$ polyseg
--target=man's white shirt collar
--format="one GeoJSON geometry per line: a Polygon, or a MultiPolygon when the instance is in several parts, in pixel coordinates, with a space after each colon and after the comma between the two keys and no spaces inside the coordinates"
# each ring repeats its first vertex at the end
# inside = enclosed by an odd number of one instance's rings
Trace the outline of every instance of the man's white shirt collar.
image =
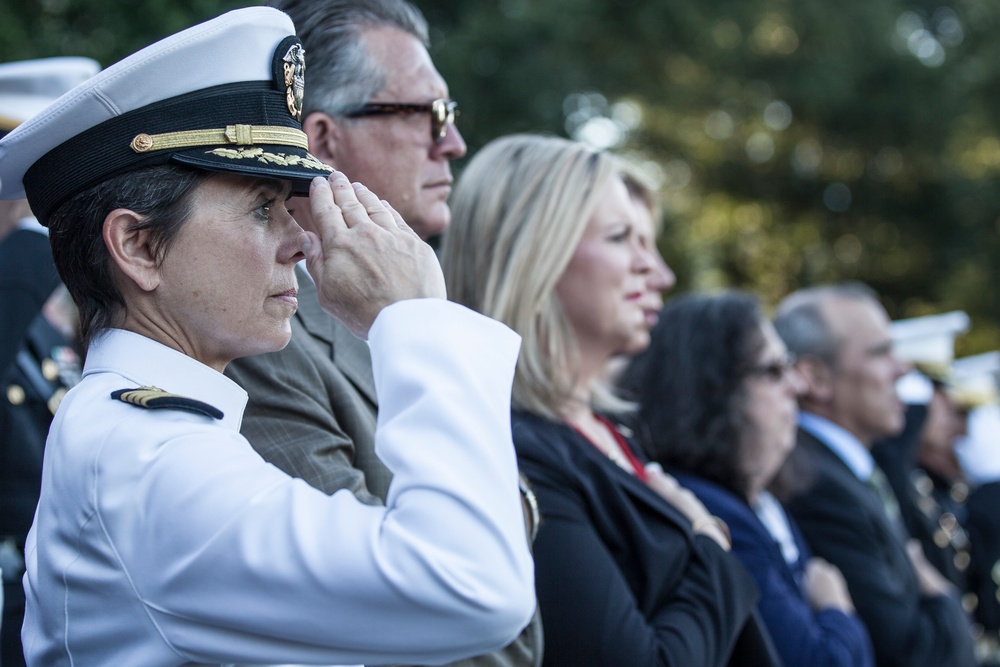
{"type": "Polygon", "coordinates": [[[790,565],[796,564],[800,557],[800,553],[796,543],[786,514],[777,499],[770,493],[766,491],[761,491],[751,506],[753,510],[764,526],[778,545],[786,562],[790,565]]]}
{"type": "Polygon", "coordinates": [[[800,427],[821,441],[839,457],[861,481],[867,482],[870,478],[874,467],[874,461],[868,449],[852,434],[844,428],[829,420],[809,412],[800,411],[798,421],[800,427]]]}
{"type": "Polygon", "coordinates": [[[309,280],[315,284],[315,282],[312,277],[308,270],[307,264],[307,260],[304,258],[297,263],[297,267],[301,269],[301,270],[309,280]]]}
{"type": "Polygon", "coordinates": [[[48,237],[48,229],[39,223],[36,218],[30,216],[18,220],[15,226],[15,229],[33,231],[48,237]]]}

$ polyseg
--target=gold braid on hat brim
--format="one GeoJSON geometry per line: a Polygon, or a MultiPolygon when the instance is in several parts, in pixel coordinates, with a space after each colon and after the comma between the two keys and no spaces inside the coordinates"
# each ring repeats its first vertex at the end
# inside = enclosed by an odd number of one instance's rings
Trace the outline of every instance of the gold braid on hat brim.
{"type": "Polygon", "coordinates": [[[203,146],[215,146],[228,144],[246,146],[261,144],[293,146],[304,150],[308,150],[308,140],[305,133],[296,128],[276,126],[232,125],[224,128],[181,131],[158,134],[139,133],[133,139],[129,146],[137,153],[203,146]]]}

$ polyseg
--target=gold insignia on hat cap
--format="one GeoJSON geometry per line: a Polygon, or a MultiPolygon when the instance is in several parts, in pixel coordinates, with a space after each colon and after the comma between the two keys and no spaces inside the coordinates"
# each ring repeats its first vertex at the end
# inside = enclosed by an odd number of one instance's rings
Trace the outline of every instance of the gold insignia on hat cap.
{"type": "Polygon", "coordinates": [[[303,103],[305,80],[305,60],[304,49],[300,43],[292,43],[282,58],[283,68],[283,79],[286,89],[286,100],[290,114],[300,121],[303,108],[303,103]]]}

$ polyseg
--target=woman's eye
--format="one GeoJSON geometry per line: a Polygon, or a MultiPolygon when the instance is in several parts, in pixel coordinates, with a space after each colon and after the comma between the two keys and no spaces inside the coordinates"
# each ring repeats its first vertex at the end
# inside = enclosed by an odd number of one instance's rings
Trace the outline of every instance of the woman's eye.
{"type": "Polygon", "coordinates": [[[631,235],[631,228],[624,228],[609,236],[609,240],[616,242],[621,242],[625,241],[629,239],[631,235]]]}
{"type": "Polygon", "coordinates": [[[275,199],[269,199],[258,207],[255,212],[262,221],[269,221],[271,218],[271,211],[275,204],[275,199]]]}

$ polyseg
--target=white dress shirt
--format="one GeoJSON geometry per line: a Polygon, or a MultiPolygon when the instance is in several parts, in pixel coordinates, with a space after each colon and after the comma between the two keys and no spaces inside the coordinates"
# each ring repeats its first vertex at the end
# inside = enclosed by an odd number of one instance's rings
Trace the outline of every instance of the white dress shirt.
{"type": "Polygon", "coordinates": [[[533,566],[526,542],[510,428],[510,390],[520,338],[504,326],[445,300],[425,299],[396,303],[380,313],[369,335],[380,405],[375,448],[395,476],[384,508],[361,505],[348,490],[329,496],[265,463],[238,432],[248,395],[229,379],[193,359],[140,335],[115,329],[99,337],[88,354],[83,381],[68,393],[54,418],[45,453],[41,498],[27,543],[27,613],[22,635],[29,665],[152,666],[234,663],[441,663],[495,650],[510,642],[529,621],[534,607],[533,566]],[[144,409],[110,398],[111,392],[148,385],[211,404],[225,413],[221,420],[174,409],[144,409]]]}
{"type": "Polygon", "coordinates": [[[800,427],[814,436],[823,443],[843,461],[860,480],[867,483],[871,477],[875,462],[869,451],[855,436],[845,429],[832,421],[809,412],[800,411],[798,419],[800,427]]]}
{"type": "Polygon", "coordinates": [[[761,491],[751,505],[753,510],[769,533],[778,545],[785,561],[791,566],[798,562],[800,558],[800,552],[794,538],[786,512],[777,499],[769,491],[761,491]]]}

